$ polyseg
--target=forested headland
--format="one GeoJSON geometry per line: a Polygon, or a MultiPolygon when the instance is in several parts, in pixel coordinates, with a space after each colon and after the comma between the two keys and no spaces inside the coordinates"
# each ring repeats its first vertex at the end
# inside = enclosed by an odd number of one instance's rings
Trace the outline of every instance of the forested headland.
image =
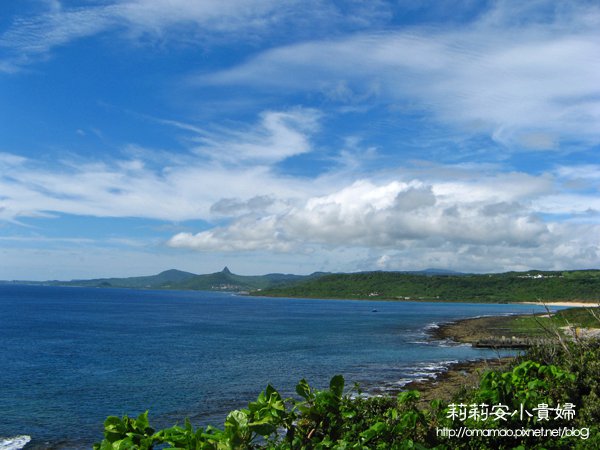
{"type": "Polygon", "coordinates": [[[435,274],[392,272],[366,272],[346,274],[328,274],[315,278],[278,286],[253,292],[264,296],[345,299],[374,299],[417,301],[453,301],[476,302],[495,302],[499,303],[523,301],[582,301],[595,302],[600,301],[600,270],[582,270],[580,271],[544,271],[510,272],[498,274],[435,274]]]}

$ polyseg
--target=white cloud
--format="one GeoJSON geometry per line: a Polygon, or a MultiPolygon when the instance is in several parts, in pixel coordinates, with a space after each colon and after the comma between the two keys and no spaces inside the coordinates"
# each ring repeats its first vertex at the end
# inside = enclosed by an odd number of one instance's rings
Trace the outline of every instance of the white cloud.
{"type": "Polygon", "coordinates": [[[178,248],[190,248],[195,250],[224,252],[237,251],[264,251],[287,252],[291,251],[293,247],[292,243],[281,234],[281,230],[277,223],[276,217],[266,217],[256,218],[242,217],[226,228],[217,228],[194,235],[190,233],[179,233],[170,239],[169,245],[178,248]]]}
{"type": "Polygon", "coordinates": [[[311,246],[341,247],[349,246],[390,249],[415,241],[451,242],[480,245],[538,246],[549,232],[547,226],[535,217],[533,212],[516,203],[498,206],[498,196],[490,192],[485,180],[479,180],[479,184],[463,184],[461,188],[464,196],[459,195],[457,185],[453,196],[435,195],[436,188],[417,181],[408,183],[396,181],[378,185],[365,179],[330,194],[307,198],[302,205],[289,207],[277,214],[243,215],[229,225],[196,234],[179,234],[170,241],[171,245],[209,251],[218,249],[235,251],[270,247],[279,251],[304,250],[311,246]],[[473,200],[472,191],[481,191],[473,200]]]}
{"type": "Polygon", "coordinates": [[[125,31],[126,35],[136,40],[143,36],[149,36],[153,39],[164,39],[167,32],[174,26],[180,27],[179,31],[172,36],[176,41],[184,41],[197,44],[220,34],[228,35],[234,33],[238,39],[243,33],[268,30],[270,26],[277,23],[284,18],[295,1],[251,0],[233,0],[225,2],[213,0],[194,1],[182,0],[116,0],[106,4],[71,8],[63,7],[57,2],[49,2],[49,9],[38,15],[21,16],[14,19],[11,27],[0,36],[0,47],[13,52],[0,63],[0,70],[9,73],[18,71],[19,67],[29,64],[37,57],[44,57],[54,48],[66,45],[75,40],[111,31],[125,31]]]}
{"type": "Polygon", "coordinates": [[[179,233],[169,240],[170,247],[222,254],[310,255],[325,270],[365,269],[362,260],[395,270],[434,266],[479,271],[527,267],[550,268],[592,266],[600,250],[599,235],[598,217],[589,210],[600,210],[597,193],[598,169],[595,165],[557,167],[552,173],[537,175],[503,171],[502,166],[476,164],[451,166],[421,165],[366,173],[348,165],[313,178],[286,177],[273,170],[275,165],[288,157],[315,150],[309,142],[319,129],[319,113],[310,109],[264,112],[253,127],[207,131],[194,127],[184,127],[202,143],[186,155],[146,154],[143,149],[128,150],[132,157],[107,163],[79,160],[50,165],[7,153],[0,153],[0,217],[9,220],[53,214],[70,214],[103,217],[135,217],[174,221],[198,219],[217,223],[198,233],[179,233]],[[585,221],[578,217],[552,219],[541,213],[586,214],[585,221]],[[577,182],[579,190],[570,191],[560,186],[577,182]]]}
{"type": "Polygon", "coordinates": [[[199,154],[207,156],[211,159],[230,164],[267,163],[274,163],[296,155],[311,152],[312,147],[307,137],[317,131],[319,115],[315,110],[301,109],[287,111],[268,111],[261,114],[261,120],[257,127],[252,129],[234,130],[221,130],[217,133],[211,132],[202,132],[200,136],[195,139],[200,145],[194,149],[199,154]]]}
{"type": "Polygon", "coordinates": [[[69,161],[51,165],[7,153],[0,153],[0,218],[7,220],[49,212],[104,217],[138,217],[170,220],[209,219],[213,213],[222,214],[210,208],[224,198],[242,199],[247,208],[258,208],[260,203],[256,198],[279,198],[290,199],[307,192],[317,192],[320,183],[307,183],[275,173],[271,165],[294,155],[313,151],[309,137],[318,129],[318,113],[306,109],[264,113],[256,126],[240,130],[223,129],[204,133],[196,139],[202,143],[189,154],[175,156],[151,154],[152,158],[163,157],[157,169],[155,161],[144,161],[145,151],[138,149],[128,150],[134,157],[111,162],[69,161]]]}
{"type": "Polygon", "coordinates": [[[119,33],[119,37],[138,43],[147,41],[164,43],[168,41],[196,46],[203,46],[232,41],[260,42],[264,37],[283,32],[289,36],[292,31],[300,36],[321,29],[326,32],[341,24],[346,28],[361,28],[388,18],[387,6],[378,2],[365,6],[357,3],[338,8],[333,4],[319,0],[150,0],[112,0],[73,8],[51,0],[39,15],[16,16],[9,28],[0,37],[0,49],[8,50],[10,55],[0,62],[0,71],[12,73],[40,58],[44,58],[54,49],[80,39],[104,33],[119,33]]]}
{"type": "Polygon", "coordinates": [[[410,182],[394,181],[383,183],[361,180],[327,195],[309,196],[301,203],[290,204],[277,212],[243,213],[228,224],[195,234],[181,232],[169,241],[170,246],[206,252],[253,252],[264,250],[294,254],[312,253],[318,260],[329,254],[337,261],[334,270],[366,270],[375,267],[400,270],[431,267],[452,268],[477,272],[507,270],[520,270],[533,267],[549,269],[595,267],[600,261],[600,226],[598,222],[586,224],[548,222],[541,219],[532,199],[542,199],[553,191],[546,177],[505,175],[499,174],[491,178],[481,173],[477,179],[474,173],[470,182],[453,183],[452,196],[435,184],[416,180],[410,182]],[[503,193],[496,190],[499,184],[511,184],[513,188],[503,193]],[[343,251],[353,249],[352,259],[343,251]],[[377,258],[361,255],[380,253],[377,258]]]}
{"type": "Polygon", "coordinates": [[[556,175],[567,181],[587,181],[593,183],[593,186],[600,190],[600,186],[596,183],[600,181],[600,165],[590,164],[583,165],[577,164],[578,165],[561,166],[556,169],[556,175]]]}
{"type": "Polygon", "coordinates": [[[106,30],[117,24],[119,7],[113,5],[100,7],[65,10],[58,9],[38,16],[17,18],[12,25],[0,38],[0,47],[11,49],[22,54],[38,54],[45,53],[54,47],[64,45],[73,40],[93,35],[106,30]]]}
{"type": "MultiPolygon", "coordinates": [[[[544,244],[534,247],[499,244],[478,245],[459,243],[448,241],[434,245],[426,241],[415,241],[393,251],[385,251],[385,270],[410,270],[430,268],[447,268],[459,271],[480,273],[516,270],[529,270],[533,268],[545,270],[557,270],[591,268],[598,267],[600,260],[600,225],[566,225],[554,224],[549,227],[550,232],[544,244]]],[[[374,258],[366,256],[362,259],[356,259],[355,270],[373,270],[374,258]]]]}
{"type": "Polygon", "coordinates": [[[292,5],[298,2],[287,0],[280,1],[266,0],[234,0],[225,2],[216,0],[191,1],[187,0],[129,0],[120,3],[119,15],[144,32],[159,32],[171,25],[179,23],[192,23],[212,31],[237,32],[249,29],[260,29],[279,20],[278,14],[282,14],[292,5]]]}
{"type": "Polygon", "coordinates": [[[577,194],[565,192],[563,193],[547,196],[536,201],[536,206],[539,211],[549,214],[562,214],[566,215],[581,214],[591,210],[600,211],[600,197],[593,194],[577,194]]]}
{"type": "Polygon", "coordinates": [[[574,6],[561,14],[553,15],[544,22],[528,21],[506,23],[499,19],[498,10],[512,6],[500,2],[498,8],[479,20],[460,29],[428,28],[357,34],[336,39],[307,42],[269,50],[242,64],[227,70],[198,77],[200,83],[215,85],[239,84],[289,91],[319,91],[340,101],[349,96],[355,97],[366,93],[387,102],[410,102],[443,122],[472,132],[483,131],[509,147],[541,150],[558,148],[564,139],[595,143],[600,141],[600,40],[600,8],[574,6]]]}
{"type": "MultiPolygon", "coordinates": [[[[565,166],[556,170],[557,175],[532,176],[520,173],[504,173],[495,167],[434,167],[418,170],[397,168],[394,174],[375,174],[355,181],[350,173],[331,173],[316,179],[299,179],[276,176],[266,165],[228,166],[190,156],[184,161],[167,163],[163,171],[155,171],[141,160],[124,160],[111,165],[94,163],[65,166],[52,170],[21,157],[2,153],[3,176],[0,180],[0,215],[8,220],[26,216],[38,216],[49,212],[107,217],[142,217],[173,221],[192,219],[218,219],[220,224],[199,233],[179,233],[171,238],[169,245],[181,251],[186,249],[209,252],[213,255],[270,254],[280,264],[290,264],[283,255],[302,255],[304,263],[308,257],[322,270],[362,270],[377,267],[401,270],[431,267],[440,267],[479,272],[527,268],[597,267],[600,253],[600,228],[597,215],[588,217],[587,222],[539,217],[546,210],[571,212],[594,206],[595,194],[578,193],[577,199],[556,192],[556,184],[578,175],[565,166]]],[[[585,166],[581,172],[593,186],[597,179],[594,166],[585,166]]]]}

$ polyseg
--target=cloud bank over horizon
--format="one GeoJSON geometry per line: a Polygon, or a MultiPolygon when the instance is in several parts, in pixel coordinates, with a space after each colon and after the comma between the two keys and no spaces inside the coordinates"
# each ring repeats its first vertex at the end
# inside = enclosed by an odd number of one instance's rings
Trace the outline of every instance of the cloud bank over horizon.
{"type": "Polygon", "coordinates": [[[132,0],[85,3],[46,2],[43,8],[13,11],[0,29],[0,83],[5,84],[5,104],[14,105],[4,121],[0,153],[0,255],[13,263],[0,269],[0,278],[67,278],[115,274],[111,270],[133,275],[174,266],[203,273],[227,265],[239,273],[425,269],[432,267],[474,272],[538,269],[571,269],[600,267],[600,32],[600,7],[586,1],[567,3],[502,1],[476,7],[469,2],[430,2],[421,7],[381,2],[366,5],[312,1],[312,10],[295,1],[173,2],[158,0],[132,0]],[[48,260],[28,277],[28,257],[48,260]]]}

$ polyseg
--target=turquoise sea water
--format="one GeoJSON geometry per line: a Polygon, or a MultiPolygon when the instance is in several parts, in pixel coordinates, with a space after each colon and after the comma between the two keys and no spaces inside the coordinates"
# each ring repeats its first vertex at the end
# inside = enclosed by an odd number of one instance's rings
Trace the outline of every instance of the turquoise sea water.
{"type": "Polygon", "coordinates": [[[222,425],[227,411],[243,407],[269,383],[290,396],[298,380],[304,377],[313,385],[325,387],[333,374],[342,373],[350,386],[358,381],[368,393],[396,388],[414,378],[430,376],[453,361],[495,356],[495,352],[428,340],[427,330],[439,323],[473,316],[534,312],[534,306],[446,303],[427,303],[255,298],[213,292],[70,288],[33,286],[0,285],[0,439],[22,435],[31,436],[32,442],[25,448],[90,448],[93,442],[101,440],[103,420],[109,415],[136,415],[149,408],[152,423],[157,426],[169,426],[189,416],[195,425],[222,425]]]}

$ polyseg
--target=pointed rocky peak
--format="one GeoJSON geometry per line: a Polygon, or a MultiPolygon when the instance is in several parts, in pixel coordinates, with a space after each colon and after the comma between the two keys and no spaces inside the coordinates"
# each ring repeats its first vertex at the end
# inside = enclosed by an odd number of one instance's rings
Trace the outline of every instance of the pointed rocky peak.
{"type": "Polygon", "coordinates": [[[231,275],[232,274],[230,270],[229,270],[227,266],[226,265],[222,271],[223,274],[227,274],[231,275]]]}

